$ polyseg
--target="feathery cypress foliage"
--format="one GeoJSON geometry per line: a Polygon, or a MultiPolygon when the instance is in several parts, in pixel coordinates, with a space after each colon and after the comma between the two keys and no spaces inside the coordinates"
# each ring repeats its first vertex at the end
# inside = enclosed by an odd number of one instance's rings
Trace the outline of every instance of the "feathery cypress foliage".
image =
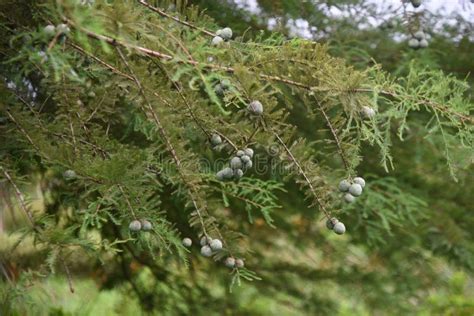
{"type": "MultiPolygon", "coordinates": [[[[71,292],[75,284],[69,268],[79,255],[108,264],[130,282],[141,303],[151,309],[193,287],[182,275],[182,266],[192,265],[201,236],[221,239],[225,248],[213,254],[216,267],[209,266],[207,270],[224,269],[225,257],[246,258],[245,267],[232,269],[228,285],[269,277],[270,272],[283,274],[271,287],[278,288],[293,281],[284,271],[298,270],[301,278],[313,278],[326,272],[314,272],[302,261],[305,249],[295,249],[294,260],[285,257],[278,263],[278,240],[286,230],[290,236],[301,230],[302,241],[315,236],[318,244],[329,243],[318,256],[331,258],[351,247],[347,238],[327,235],[323,224],[333,216],[344,222],[353,242],[384,251],[397,247],[397,235],[417,239],[406,229],[409,222],[414,228],[427,219],[430,202],[411,189],[404,190],[400,179],[379,176],[363,166],[367,160],[390,172],[398,162],[396,145],[405,139],[416,138],[420,147],[441,146],[435,154],[455,181],[465,166],[459,165],[457,156],[473,150],[473,105],[465,96],[469,88],[465,81],[411,63],[404,77],[396,78],[375,65],[360,70],[329,54],[327,45],[297,38],[287,39],[279,34],[247,36],[244,32],[217,46],[210,45],[219,26],[197,8],[178,1],[173,12],[162,9],[168,2],[125,1],[119,2],[96,1],[93,5],[71,1],[46,1],[38,3],[21,2],[8,14],[2,14],[1,31],[2,64],[1,109],[1,174],[30,222],[11,250],[29,239],[39,249],[43,264],[34,268],[39,274],[30,276],[30,281],[60,269],[67,275],[71,292]],[[253,165],[239,181],[221,182],[215,176],[242,148],[254,149],[253,165]],[[346,204],[336,186],[342,178],[350,180],[361,175],[368,181],[363,194],[354,204],[346,204]],[[128,266],[133,260],[148,268],[154,279],[164,283],[162,290],[137,284],[128,266]],[[40,181],[44,206],[42,211],[34,211],[35,195],[22,189],[40,181]],[[129,224],[135,220],[152,222],[152,231],[130,231],[129,224]],[[300,214],[287,212],[290,190],[302,210],[300,214]],[[256,99],[263,105],[263,115],[250,113],[247,105],[256,99]],[[254,230],[261,230],[276,238],[260,243],[254,230]],[[183,236],[194,239],[191,251],[180,243],[183,236]],[[224,143],[214,148],[210,140],[217,133],[224,143]],[[51,35],[44,30],[47,25],[57,26],[51,35]],[[374,117],[364,114],[367,107],[375,111],[374,117]],[[150,298],[150,293],[158,293],[157,299],[150,298]],[[225,82],[225,90],[216,89],[225,82]]],[[[447,221],[427,239],[412,244],[432,242],[455,252],[455,260],[472,270],[472,244],[462,244],[463,231],[447,221]],[[454,249],[439,234],[450,235],[454,249]]],[[[388,276],[356,271],[361,279],[382,278],[372,283],[376,292],[388,276]]],[[[327,277],[344,279],[344,267],[340,267],[327,277]]],[[[299,296],[301,289],[289,287],[289,295],[299,296]]],[[[423,254],[403,253],[421,260],[423,254]]],[[[411,269],[409,265],[399,267],[400,271],[411,269]]]]}

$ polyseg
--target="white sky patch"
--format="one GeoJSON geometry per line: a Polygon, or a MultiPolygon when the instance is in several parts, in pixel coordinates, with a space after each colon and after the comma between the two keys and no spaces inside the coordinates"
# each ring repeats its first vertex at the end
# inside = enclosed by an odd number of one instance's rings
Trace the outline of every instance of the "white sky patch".
{"type": "Polygon", "coordinates": [[[248,11],[254,14],[258,14],[257,15],[261,13],[261,10],[256,0],[234,0],[234,1],[237,5],[239,9],[243,9],[248,11]]]}
{"type": "Polygon", "coordinates": [[[270,30],[274,30],[277,26],[278,23],[276,18],[269,18],[267,22],[268,28],[270,30]]]}
{"type": "Polygon", "coordinates": [[[291,37],[297,36],[302,37],[307,39],[311,39],[312,38],[312,34],[311,34],[308,21],[307,21],[303,19],[298,19],[292,20],[294,19],[289,19],[287,23],[287,25],[289,28],[289,32],[291,37]]]}

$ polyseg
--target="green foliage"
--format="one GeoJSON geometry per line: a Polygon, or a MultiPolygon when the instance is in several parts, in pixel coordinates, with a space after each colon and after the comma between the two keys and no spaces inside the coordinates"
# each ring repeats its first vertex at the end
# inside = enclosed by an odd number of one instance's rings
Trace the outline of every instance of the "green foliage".
{"type": "MultiPolygon", "coordinates": [[[[469,216],[474,129],[469,81],[436,69],[434,56],[412,61],[413,54],[402,55],[402,64],[389,74],[372,60],[363,37],[375,30],[360,31],[356,38],[342,32],[367,21],[367,15],[355,20],[320,22],[341,28],[327,44],[271,33],[244,30],[244,26],[230,23],[243,12],[230,5],[236,15],[225,22],[234,29],[235,38],[218,47],[210,45],[214,30],[221,28],[199,8],[182,1],[129,1],[118,2],[98,1],[91,6],[72,1],[21,2],[0,18],[1,77],[0,102],[0,159],[6,209],[23,212],[26,218],[13,243],[1,248],[2,262],[19,262],[21,282],[6,268],[2,276],[10,282],[1,286],[2,314],[25,314],[30,310],[24,302],[38,300],[36,292],[26,293],[26,283],[41,284],[51,274],[64,274],[70,290],[86,291],[90,285],[75,281],[93,272],[100,288],[97,305],[81,313],[102,313],[104,290],[113,288],[110,306],[123,309],[116,296],[132,303],[125,311],[161,312],[166,315],[203,313],[271,315],[280,312],[286,315],[346,313],[354,307],[358,314],[384,313],[450,313],[449,304],[457,304],[452,313],[469,311],[472,304],[464,298],[464,284],[451,296],[427,295],[441,281],[449,292],[451,284],[436,272],[448,262],[458,269],[474,270],[472,220],[469,216]],[[214,175],[240,148],[255,149],[254,165],[239,182],[218,182],[214,175]],[[363,175],[368,185],[354,204],[346,205],[337,190],[337,182],[363,175]],[[221,239],[225,248],[210,259],[199,258],[199,239],[203,236],[221,239]],[[348,233],[341,238],[325,228],[325,220],[335,215],[346,224],[348,233]],[[65,22],[72,32],[48,36],[43,29],[45,25],[65,22]],[[152,231],[129,231],[130,221],[146,219],[152,223],[152,231]],[[245,268],[226,269],[222,262],[229,256],[245,259],[245,268]],[[263,103],[264,115],[255,117],[245,109],[253,99],[263,103]],[[21,256],[20,249],[31,243],[35,260],[30,261],[21,256]],[[210,139],[215,132],[222,136],[225,143],[212,149],[210,139]],[[230,83],[222,94],[215,91],[216,84],[225,80],[230,83]],[[183,237],[193,238],[193,246],[189,249],[180,244],[183,237]],[[375,117],[364,117],[365,106],[375,110],[375,117]],[[70,169],[76,177],[63,176],[70,169]],[[363,59],[352,63],[354,55],[363,59]]],[[[296,1],[259,1],[265,13],[276,13],[315,24],[325,11],[307,2],[302,6],[296,1]]],[[[79,313],[76,308],[57,305],[57,313],[79,313]]],[[[342,6],[358,5],[353,1],[340,1],[342,6]]],[[[47,305],[39,313],[52,312],[47,305]]]]}
{"type": "Polygon", "coordinates": [[[350,221],[355,227],[356,234],[361,234],[356,237],[365,240],[368,246],[382,246],[387,243],[389,238],[400,238],[400,234],[406,234],[409,229],[413,229],[427,218],[427,209],[428,203],[409,191],[400,189],[404,187],[397,183],[396,179],[387,177],[371,180],[371,178],[367,179],[369,183],[365,189],[366,193],[354,203],[348,205],[344,208],[344,212],[350,219],[350,221]]]}

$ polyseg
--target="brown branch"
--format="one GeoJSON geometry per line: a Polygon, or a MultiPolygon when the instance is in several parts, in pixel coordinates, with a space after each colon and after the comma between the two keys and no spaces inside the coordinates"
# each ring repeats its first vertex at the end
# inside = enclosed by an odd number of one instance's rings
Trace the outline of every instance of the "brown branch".
{"type": "MultiPolygon", "coordinates": [[[[18,122],[15,118],[10,112],[8,109],[6,112],[11,121],[13,121],[20,131],[25,137],[28,141],[38,153],[40,152],[39,148],[38,148],[29,135],[26,131],[18,122]]],[[[43,153],[46,156],[44,157],[48,157],[47,155],[43,153]]]]}
{"type": "Polygon", "coordinates": [[[61,259],[61,261],[65,270],[67,278],[69,288],[71,293],[73,293],[75,292],[72,281],[72,277],[69,268],[64,259],[61,259]]]}
{"type": "MultiPolygon", "coordinates": [[[[84,55],[89,57],[93,59],[111,71],[131,81],[135,82],[133,77],[119,70],[115,67],[111,65],[94,55],[88,52],[81,47],[71,42],[70,45],[84,55]]],[[[210,137],[208,132],[206,131],[197,117],[193,112],[189,104],[185,101],[188,109],[190,113],[191,117],[206,135],[210,137]]],[[[169,102],[156,92],[149,89],[146,90],[150,92],[164,103],[171,108],[174,108],[169,102]]],[[[219,135],[237,151],[238,147],[227,137],[221,133],[216,130],[212,131],[219,135]]],[[[219,119],[219,122],[223,124],[227,124],[227,122],[219,119]]],[[[253,137],[257,130],[255,130],[247,142],[253,137]]],[[[176,83],[171,80],[176,87],[176,83]]],[[[175,88],[180,89],[179,85],[175,88]]],[[[184,99],[183,95],[180,96],[184,99]]],[[[91,118],[89,118],[85,121],[87,121],[91,118]]]]}
{"type": "MultiPolygon", "coordinates": [[[[142,1],[138,0],[138,2],[153,11],[159,14],[164,17],[174,20],[176,22],[186,26],[190,28],[195,29],[203,33],[208,36],[213,37],[215,37],[217,34],[211,31],[196,26],[188,22],[184,21],[165,12],[162,9],[155,7],[152,6],[145,1],[142,1]]],[[[278,49],[278,47],[251,42],[245,42],[245,43],[237,41],[234,43],[239,44],[244,44],[248,46],[258,46],[262,48],[273,49],[278,49]]]]}
{"type": "MultiPolygon", "coordinates": [[[[147,97],[142,85],[138,78],[134,73],[131,67],[124,56],[119,47],[116,47],[118,53],[121,59],[124,63],[129,71],[135,82],[144,100],[149,112],[151,113],[155,124],[157,127],[163,139],[177,166],[177,169],[183,182],[187,184],[192,202],[195,208],[201,223],[204,234],[208,237],[206,230],[203,218],[192,191],[193,191],[192,187],[187,182],[186,178],[180,169],[181,162],[162,125],[160,119],[159,119],[147,97]]],[[[147,112],[144,108],[145,113],[147,112]]]]}
{"type": "Polygon", "coordinates": [[[136,214],[135,214],[129,199],[128,198],[122,186],[123,185],[118,184],[118,187],[124,197],[128,207],[134,218],[137,219],[137,218],[136,214]]]}
{"type": "MultiPolygon", "coordinates": [[[[180,168],[181,164],[179,157],[177,155],[175,150],[168,137],[166,132],[153,108],[147,97],[144,89],[141,83],[131,67],[124,56],[119,47],[116,47],[117,52],[132,76],[147,106],[153,117],[154,121],[157,126],[160,133],[165,142],[169,152],[170,152],[177,166],[177,170],[184,184],[188,187],[189,195],[198,216],[205,236],[209,237],[205,226],[203,217],[201,213],[200,209],[194,196],[196,194],[195,189],[187,180],[180,168]]],[[[212,223],[212,224],[219,237],[228,250],[232,256],[232,253],[216,224],[212,223]]]]}
{"type": "Polygon", "coordinates": [[[190,28],[197,30],[207,35],[212,36],[216,36],[216,34],[205,29],[201,28],[198,27],[188,22],[182,20],[167,13],[160,9],[149,4],[146,1],[140,0],[137,1],[142,5],[164,17],[171,19],[190,28]]]}
{"type": "MultiPolygon", "coordinates": [[[[198,28],[191,24],[187,22],[183,21],[164,12],[158,8],[152,6],[145,1],[141,0],[138,0],[138,2],[146,7],[151,10],[165,17],[175,20],[175,21],[191,28],[196,29],[206,34],[211,36],[215,36],[215,34],[211,32],[204,29],[198,28]]],[[[264,74],[258,74],[261,78],[270,80],[277,81],[309,90],[312,90],[312,87],[305,84],[288,79],[276,76],[272,76],[264,74]]],[[[441,104],[436,103],[429,100],[424,100],[424,103],[436,108],[443,112],[449,113],[459,117],[463,122],[468,121],[474,124],[474,119],[453,111],[451,111],[445,106],[441,104]]],[[[391,92],[385,91],[379,91],[380,93],[394,97],[399,99],[401,97],[391,92]]],[[[374,90],[370,89],[356,89],[352,92],[374,92],[374,90]]],[[[290,61],[296,62],[303,63],[300,61],[292,60],[290,61]]],[[[405,7],[402,5],[403,8],[405,12],[405,7]]]]}
{"type": "Polygon", "coordinates": [[[172,80],[171,76],[170,76],[165,68],[160,66],[160,67],[165,75],[177,90],[179,95],[186,107],[193,120],[194,120],[200,129],[201,129],[208,139],[212,138],[211,137],[210,133],[206,130],[198,118],[195,114],[191,106],[185,96],[183,91],[181,87],[176,81],[172,80]]]}
{"type": "Polygon", "coordinates": [[[21,209],[22,209],[29,220],[32,226],[32,227],[36,229],[36,226],[32,212],[29,210],[26,204],[25,199],[22,193],[9,174],[1,165],[0,168],[7,179],[13,187],[15,191],[15,193],[20,204],[21,209]]]}
{"type": "Polygon", "coordinates": [[[220,132],[216,130],[214,130],[214,134],[215,133],[222,137],[229,145],[233,147],[234,151],[238,151],[238,147],[226,136],[220,132]]]}
{"type": "Polygon", "coordinates": [[[152,116],[153,120],[158,128],[159,132],[164,140],[166,145],[174,160],[178,167],[181,165],[181,160],[177,157],[176,152],[167,135],[157,115],[148,99],[148,98],[141,83],[136,76],[133,71],[119,47],[115,47],[120,57],[130,72],[132,77],[140,92],[140,93],[144,99],[147,108],[144,112],[146,113],[148,109],[148,111],[152,116]]]}
{"type": "MultiPolygon", "coordinates": [[[[140,46],[131,44],[103,35],[92,32],[83,28],[80,28],[85,34],[91,38],[103,41],[113,46],[117,47],[119,46],[135,50],[149,56],[171,61],[174,61],[178,63],[188,64],[197,66],[201,66],[208,69],[219,70],[231,73],[235,72],[235,68],[213,64],[199,62],[194,60],[184,59],[177,59],[176,57],[140,46]]],[[[264,74],[256,74],[262,79],[280,82],[306,89],[310,91],[312,87],[305,84],[288,79],[277,76],[270,75],[264,74]]],[[[70,23],[73,25],[72,20],[70,23]]]]}
{"type": "Polygon", "coordinates": [[[83,54],[93,59],[99,63],[100,64],[109,69],[113,72],[128,79],[134,81],[133,77],[121,71],[92,54],[83,49],[81,46],[75,44],[75,43],[68,41],[69,45],[83,54]]]}
{"type": "MultiPolygon", "coordinates": [[[[13,187],[18,200],[20,204],[20,208],[24,211],[33,229],[41,235],[42,233],[42,229],[36,225],[32,212],[27,207],[23,193],[21,192],[16,184],[13,180],[8,172],[0,165],[0,170],[2,170],[4,175],[13,187]]],[[[67,276],[70,290],[74,294],[74,288],[73,288],[71,275],[68,267],[63,257],[59,256],[59,259],[63,265],[66,271],[67,276]]],[[[43,239],[42,235],[40,239],[43,239]]]]}
{"type": "Polygon", "coordinates": [[[247,144],[246,145],[247,147],[248,143],[249,145],[255,135],[259,132],[259,127],[257,126],[254,130],[250,136],[246,141],[247,144]]]}
{"type": "MultiPolygon", "coordinates": [[[[451,110],[445,105],[426,99],[422,99],[422,100],[424,104],[432,107],[439,110],[439,111],[453,115],[459,117],[462,122],[467,121],[471,123],[474,123],[474,118],[473,118],[451,110]]],[[[401,96],[395,93],[386,90],[376,91],[372,89],[368,88],[359,88],[348,91],[349,92],[355,92],[368,93],[377,92],[384,95],[389,96],[390,96],[397,99],[401,99],[401,96]]],[[[409,97],[413,100],[417,99],[413,97],[409,97]]]]}
{"type": "Polygon", "coordinates": [[[69,125],[71,132],[71,133],[73,144],[74,153],[77,155],[78,152],[76,139],[74,130],[72,122],[70,115],[68,115],[69,121],[69,125]]]}
{"type": "MultiPolygon", "coordinates": [[[[135,50],[149,56],[171,61],[198,66],[198,65],[208,69],[224,71],[230,73],[235,73],[235,69],[231,67],[217,65],[215,64],[204,63],[193,60],[187,60],[177,59],[176,57],[136,45],[131,44],[120,41],[107,36],[101,35],[82,28],[80,29],[88,36],[95,39],[104,41],[113,46],[120,46],[135,50]]],[[[359,88],[347,90],[343,90],[313,87],[309,85],[282,77],[260,73],[256,73],[257,76],[262,79],[279,82],[301,88],[309,91],[320,92],[336,91],[349,93],[360,92],[376,92],[373,89],[359,88]]],[[[428,100],[423,100],[424,104],[432,107],[449,114],[457,116],[463,121],[469,121],[470,123],[474,123],[474,119],[451,110],[445,106],[428,100]]],[[[391,96],[400,100],[401,96],[388,91],[383,90],[378,92],[385,95],[391,96]]]]}
{"type": "Polygon", "coordinates": [[[326,209],[324,205],[316,192],[312,183],[299,163],[290,150],[278,134],[274,131],[271,131],[285,150],[289,158],[297,167],[300,174],[308,185],[317,203],[320,207],[323,212],[324,212],[325,216],[329,219],[331,218],[330,214],[326,209]]]}
{"type": "Polygon", "coordinates": [[[58,40],[61,35],[61,33],[60,32],[56,32],[56,33],[53,38],[49,44],[47,48],[47,52],[50,52],[53,47],[54,47],[58,40]]]}
{"type": "Polygon", "coordinates": [[[331,132],[334,138],[340,155],[346,170],[349,171],[350,169],[347,159],[344,152],[340,141],[335,129],[334,128],[329,118],[320,103],[315,99],[316,103],[317,103],[320,110],[324,117],[331,132]]]}

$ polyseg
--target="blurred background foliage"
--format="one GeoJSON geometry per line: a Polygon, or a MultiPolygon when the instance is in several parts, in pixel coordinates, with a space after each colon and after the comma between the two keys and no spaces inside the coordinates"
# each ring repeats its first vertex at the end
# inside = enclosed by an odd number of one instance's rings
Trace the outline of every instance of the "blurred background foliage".
{"type": "MultiPolygon", "coordinates": [[[[363,146],[364,161],[357,170],[368,180],[368,195],[343,210],[342,215],[352,228],[350,233],[341,238],[326,231],[316,235],[308,223],[310,216],[301,194],[295,186],[287,185],[277,193],[282,199],[282,212],[273,213],[275,229],[265,225],[258,217],[249,231],[249,240],[259,241],[252,244],[253,268],[262,279],[237,286],[229,293],[229,273],[194,253],[189,267],[173,261],[157,268],[158,274],[134,259],[129,264],[133,275],[115,271],[118,266],[98,263],[79,250],[71,259],[76,293],[69,293],[66,278],[60,275],[52,276],[40,282],[30,283],[29,274],[34,274],[35,260],[42,258],[41,249],[35,248],[32,240],[25,241],[15,251],[16,261],[7,262],[9,269],[18,273],[17,286],[9,286],[7,282],[0,284],[1,315],[134,315],[150,313],[160,315],[467,315],[474,315],[474,218],[473,213],[474,153],[453,148],[451,154],[454,165],[458,168],[457,181],[453,180],[444,160],[442,143],[431,139],[427,144],[425,126],[412,122],[403,142],[393,137],[392,154],[396,159],[389,175],[380,164],[380,154],[371,146],[363,146]]],[[[406,3],[407,11],[400,9],[401,2],[391,7],[376,1],[336,0],[329,1],[257,0],[257,11],[246,8],[242,1],[219,0],[190,0],[186,1],[149,1],[173,11],[178,6],[195,5],[215,20],[218,25],[231,27],[235,33],[250,38],[258,36],[269,37],[276,31],[288,37],[303,36],[327,44],[331,54],[344,59],[348,65],[361,70],[376,64],[397,77],[406,77],[411,68],[441,71],[469,83],[468,97],[473,98],[474,45],[473,22],[454,12],[451,16],[422,7],[415,11],[406,3]],[[421,26],[430,35],[430,45],[426,50],[410,50],[406,42],[408,34],[421,26]],[[330,14],[335,8],[345,16],[330,14]],[[304,25],[304,30],[298,30],[294,25],[304,25]]],[[[15,211],[15,202],[2,191],[2,232],[0,236],[0,250],[4,254],[20,237],[20,232],[10,233],[24,225],[25,219],[15,211]]],[[[45,184],[44,179],[38,179],[38,187],[27,188],[35,201],[55,201],[54,197],[41,195],[40,187],[45,184]]],[[[293,120],[303,128],[298,132],[313,141],[312,130],[304,128],[306,118],[294,111],[293,120]]],[[[231,226],[247,226],[248,213],[243,211],[231,226]]],[[[474,7],[465,1],[464,8],[473,12],[474,7]]],[[[8,14],[7,6],[2,5],[2,14],[8,14]]],[[[41,209],[42,202],[32,206],[41,209]]]]}

